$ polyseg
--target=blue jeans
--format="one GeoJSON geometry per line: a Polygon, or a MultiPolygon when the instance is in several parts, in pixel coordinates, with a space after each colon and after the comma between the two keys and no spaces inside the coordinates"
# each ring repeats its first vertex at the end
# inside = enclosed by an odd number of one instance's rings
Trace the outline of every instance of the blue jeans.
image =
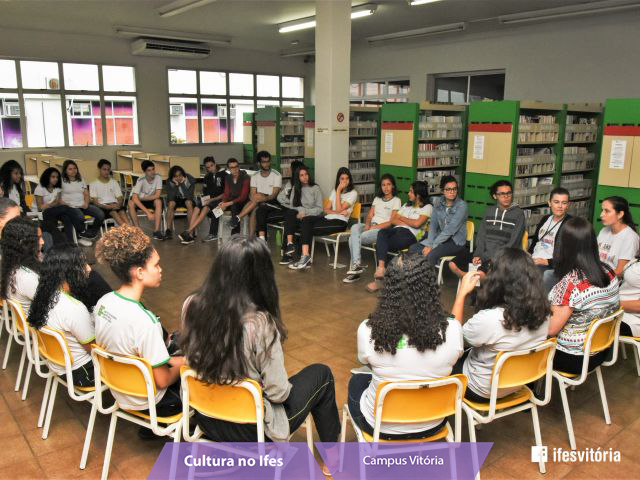
{"type": "MultiPolygon", "coordinates": [[[[86,231],[87,236],[91,237],[96,236],[104,220],[105,216],[103,211],[99,208],[94,205],[89,205],[86,209],[78,208],[73,208],[71,214],[76,217],[76,221],[74,221],[74,225],[81,219],[84,224],[84,216],[89,215],[94,218],[94,222],[86,231]]],[[[78,231],[75,233],[79,234],[83,233],[83,231],[78,231]]]]}
{"type": "MultiPolygon", "coordinates": [[[[447,241],[439,245],[431,251],[427,257],[428,262],[433,266],[437,266],[439,263],[441,258],[445,256],[455,256],[462,251],[466,250],[466,246],[457,245],[450,237],[447,241]]],[[[409,254],[420,254],[426,245],[421,242],[413,245],[409,248],[409,254]]]]}
{"type": "Polygon", "coordinates": [[[353,265],[360,264],[361,260],[361,245],[373,245],[376,241],[378,234],[381,230],[379,229],[364,231],[365,224],[359,223],[353,225],[350,231],[351,231],[349,239],[349,246],[351,254],[351,264],[353,265]]]}

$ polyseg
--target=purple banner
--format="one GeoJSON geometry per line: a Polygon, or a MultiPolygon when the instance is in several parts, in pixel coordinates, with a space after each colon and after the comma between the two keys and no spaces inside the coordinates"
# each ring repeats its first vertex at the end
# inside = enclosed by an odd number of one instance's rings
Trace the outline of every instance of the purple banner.
{"type": "MultiPolygon", "coordinates": [[[[445,443],[394,442],[377,444],[357,443],[315,443],[316,447],[335,480],[473,480],[492,447],[493,443],[445,443]]],[[[147,480],[203,479],[254,480],[278,479],[283,480],[325,480],[324,475],[306,443],[208,443],[166,443],[147,480]]]]}

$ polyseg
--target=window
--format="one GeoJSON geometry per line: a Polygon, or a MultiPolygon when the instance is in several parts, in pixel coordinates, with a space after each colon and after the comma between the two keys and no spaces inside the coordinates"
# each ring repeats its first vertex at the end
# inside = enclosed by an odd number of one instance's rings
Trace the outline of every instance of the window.
{"type": "Polygon", "coordinates": [[[137,122],[137,103],[134,67],[123,66],[0,59],[0,148],[87,146],[110,145],[130,145],[139,144],[137,122]],[[128,96],[120,96],[124,92],[128,96]]]}
{"type": "Polygon", "coordinates": [[[350,88],[350,102],[353,105],[368,106],[376,106],[381,105],[387,102],[407,102],[410,88],[410,82],[407,78],[397,80],[376,80],[351,83],[350,88]]]}
{"type": "Polygon", "coordinates": [[[302,107],[304,103],[304,79],[300,77],[245,73],[190,70],[168,69],[170,144],[182,144],[243,142],[243,115],[263,106],[283,106],[302,107]]]}
{"type": "Polygon", "coordinates": [[[488,100],[504,100],[504,95],[505,75],[504,71],[491,71],[489,72],[473,72],[463,73],[430,75],[428,79],[428,88],[430,92],[428,96],[432,101],[441,102],[448,102],[457,104],[468,103],[475,101],[488,100]]]}

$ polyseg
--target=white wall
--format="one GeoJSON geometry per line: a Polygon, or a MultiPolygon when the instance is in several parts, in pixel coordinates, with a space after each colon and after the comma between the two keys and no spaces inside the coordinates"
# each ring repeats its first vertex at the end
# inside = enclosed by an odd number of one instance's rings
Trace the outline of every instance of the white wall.
{"type": "Polygon", "coordinates": [[[355,43],[352,53],[351,79],[358,80],[395,78],[409,76],[411,81],[410,101],[426,100],[427,74],[481,70],[506,69],[505,99],[526,99],[560,103],[575,102],[600,102],[613,97],[640,97],[640,45],[637,40],[640,29],[640,12],[631,13],[590,17],[525,26],[497,27],[492,31],[480,32],[480,25],[472,24],[467,32],[413,41],[400,41],[383,46],[370,47],[364,42],[355,43]]]}
{"type": "MultiPolygon", "coordinates": [[[[140,146],[133,148],[154,153],[204,157],[212,154],[219,160],[225,161],[230,156],[242,157],[242,144],[200,145],[169,145],[169,125],[167,79],[167,67],[201,68],[290,75],[307,77],[314,71],[299,57],[283,59],[278,55],[255,51],[213,47],[213,53],[209,58],[198,60],[189,60],[134,56],[129,53],[129,40],[98,36],[77,35],[38,31],[14,30],[2,28],[0,32],[0,57],[92,63],[109,63],[135,66],[138,98],[140,146]]],[[[116,150],[130,147],[81,147],[44,149],[0,150],[0,164],[9,159],[15,159],[23,163],[24,152],[47,151],[70,157],[91,160],[103,158],[114,160],[116,150]]],[[[305,88],[308,99],[309,82],[305,80],[305,88]]]]}

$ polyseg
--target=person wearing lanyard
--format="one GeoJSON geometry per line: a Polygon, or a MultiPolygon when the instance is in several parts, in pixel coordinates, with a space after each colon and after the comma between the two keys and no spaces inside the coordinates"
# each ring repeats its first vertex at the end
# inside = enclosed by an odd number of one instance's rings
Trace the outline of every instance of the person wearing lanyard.
{"type": "Polygon", "coordinates": [[[549,202],[549,206],[551,210],[551,214],[544,216],[537,226],[529,250],[535,263],[543,276],[546,291],[550,291],[553,286],[558,280],[553,274],[553,257],[555,241],[559,232],[564,224],[572,216],[567,213],[570,203],[569,191],[562,187],[558,187],[551,191],[549,202]]]}

